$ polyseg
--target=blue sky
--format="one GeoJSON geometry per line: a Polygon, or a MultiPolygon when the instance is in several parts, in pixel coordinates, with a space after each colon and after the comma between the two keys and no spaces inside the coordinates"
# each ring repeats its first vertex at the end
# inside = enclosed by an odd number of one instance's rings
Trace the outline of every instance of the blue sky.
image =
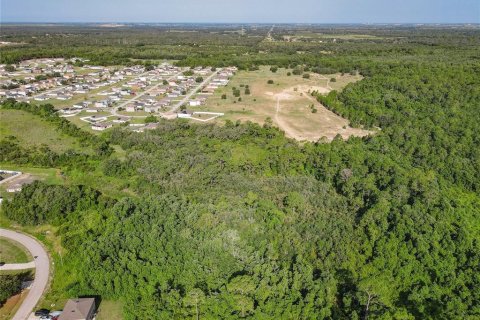
{"type": "Polygon", "coordinates": [[[288,0],[132,0],[0,0],[1,22],[226,22],[279,23],[283,22],[306,23],[480,23],[480,0],[288,0]]]}

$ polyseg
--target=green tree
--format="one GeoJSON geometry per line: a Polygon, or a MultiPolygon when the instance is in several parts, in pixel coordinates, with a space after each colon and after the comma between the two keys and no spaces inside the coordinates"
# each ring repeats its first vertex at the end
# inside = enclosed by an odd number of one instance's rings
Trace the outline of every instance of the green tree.
{"type": "Polygon", "coordinates": [[[195,317],[198,320],[200,319],[201,312],[200,308],[203,303],[204,303],[205,299],[205,295],[203,291],[200,289],[197,288],[190,290],[184,298],[183,301],[185,306],[188,307],[194,307],[195,317]]]}

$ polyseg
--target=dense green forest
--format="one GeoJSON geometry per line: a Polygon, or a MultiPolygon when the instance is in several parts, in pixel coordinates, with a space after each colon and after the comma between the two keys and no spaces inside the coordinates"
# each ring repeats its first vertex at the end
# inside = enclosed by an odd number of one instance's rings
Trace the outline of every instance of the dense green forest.
{"type": "MultiPolygon", "coordinates": [[[[38,181],[2,205],[3,215],[24,225],[54,224],[68,253],[62,258],[70,273],[75,274],[65,289],[70,296],[93,295],[124,302],[125,319],[241,319],[478,319],[480,315],[480,129],[480,32],[469,29],[373,29],[359,30],[320,30],[326,34],[367,33],[380,39],[289,43],[263,41],[260,28],[247,36],[229,34],[221,37],[210,29],[199,31],[198,47],[188,44],[190,33],[176,36],[149,29],[129,31],[146,35],[146,42],[132,45],[124,58],[142,58],[146,46],[163,46],[151,38],[154,33],[167,42],[164,48],[181,41],[178,51],[198,53],[180,60],[179,64],[233,64],[246,67],[261,64],[303,69],[330,68],[345,72],[358,70],[366,78],[326,97],[313,93],[326,107],[349,119],[352,125],[381,128],[374,136],[303,144],[286,138],[282,132],[269,125],[227,122],[225,126],[192,124],[186,121],[161,121],[157,130],[137,134],[119,127],[98,138],[77,137],[106,151],[93,155],[76,156],[75,165],[61,161],[53,163],[68,175],[71,170],[84,170],[93,165],[101,167],[104,176],[122,178],[129,192],[122,197],[106,195],[88,186],[50,186],[38,181]],[[225,52],[201,54],[233,36],[245,42],[225,42],[225,52]],[[231,55],[237,45],[244,48],[250,55],[231,55]],[[120,157],[110,147],[119,145],[126,153],[120,157]],[[334,50],[335,54],[317,54],[325,50],[334,50]],[[258,53],[258,48],[268,50],[268,54],[258,53]]],[[[103,39],[108,45],[96,53],[104,60],[121,47],[101,32],[90,40],[103,39]]],[[[3,162],[15,163],[22,147],[5,138],[0,144],[9,151],[3,162]]],[[[1,108],[18,108],[32,112],[49,108],[7,102],[1,108]]],[[[8,49],[3,59],[25,58],[20,49],[8,49]]],[[[283,27],[274,32],[275,39],[300,31],[283,27]]],[[[74,41],[57,37],[51,42],[74,41]]],[[[161,51],[148,59],[163,58],[161,51]]],[[[73,56],[85,49],[70,49],[73,56]]],[[[22,161],[34,161],[23,155],[22,161]]],[[[60,120],[51,121],[59,128],[60,120]]]]}

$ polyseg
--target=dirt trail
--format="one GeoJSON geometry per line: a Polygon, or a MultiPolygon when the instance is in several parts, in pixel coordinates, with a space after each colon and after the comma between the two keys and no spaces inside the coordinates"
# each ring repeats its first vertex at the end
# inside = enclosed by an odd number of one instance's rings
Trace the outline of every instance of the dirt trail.
{"type": "Polygon", "coordinates": [[[332,90],[334,89],[332,88],[331,88],[330,84],[330,80],[332,79],[326,77],[322,75],[319,75],[319,78],[325,80],[327,80],[326,88],[331,91],[332,90]]]}
{"type": "MultiPolygon", "coordinates": [[[[287,89],[280,93],[267,95],[276,98],[276,107],[274,120],[280,129],[284,131],[286,136],[301,141],[317,141],[324,137],[330,142],[339,133],[345,140],[352,136],[358,136],[362,137],[373,133],[372,132],[357,128],[350,127],[347,119],[342,118],[326,108],[310,95],[309,91],[318,89],[307,86],[299,86],[287,89]],[[292,94],[298,94],[312,102],[312,103],[318,111],[310,116],[319,119],[318,124],[314,130],[306,130],[298,120],[293,117],[288,116],[288,114],[282,114],[282,102],[288,103],[298,98],[292,94]]],[[[323,90],[328,92],[328,89],[322,88],[323,90]]],[[[311,112],[309,110],[304,112],[311,112]]]]}

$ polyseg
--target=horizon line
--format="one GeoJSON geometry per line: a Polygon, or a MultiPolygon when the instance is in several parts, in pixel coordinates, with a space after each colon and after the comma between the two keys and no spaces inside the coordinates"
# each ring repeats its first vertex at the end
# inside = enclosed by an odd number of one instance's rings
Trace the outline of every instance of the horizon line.
{"type": "Polygon", "coordinates": [[[416,24],[433,25],[480,25],[480,22],[226,22],[228,21],[213,22],[150,22],[116,21],[0,21],[0,25],[3,24],[236,24],[259,25],[269,25],[276,24],[280,25],[285,24],[310,25],[412,25],[416,24]]]}

